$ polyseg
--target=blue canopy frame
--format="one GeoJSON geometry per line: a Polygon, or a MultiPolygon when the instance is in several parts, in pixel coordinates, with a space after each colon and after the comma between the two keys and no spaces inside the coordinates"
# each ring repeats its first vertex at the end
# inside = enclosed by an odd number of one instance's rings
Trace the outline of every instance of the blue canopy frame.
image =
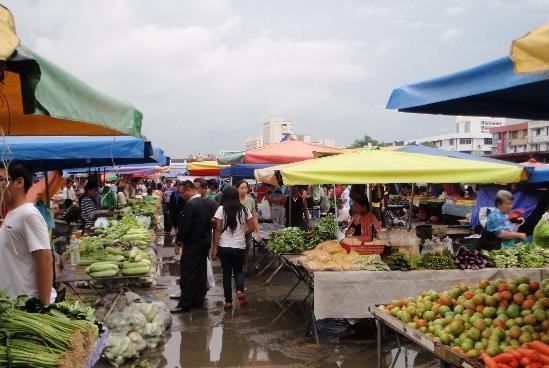
{"type": "Polygon", "coordinates": [[[457,151],[451,151],[429,147],[421,145],[407,145],[394,150],[397,151],[412,153],[424,154],[447,157],[453,158],[473,160],[477,161],[490,162],[500,164],[504,164],[516,166],[520,166],[518,164],[511,162],[489,158],[489,157],[473,155],[464,153],[457,151]]]}
{"type": "Polygon", "coordinates": [[[57,170],[82,167],[124,165],[138,163],[154,162],[154,153],[151,143],[131,136],[8,136],[0,141],[1,159],[5,161],[16,160],[23,161],[32,171],[57,170]]]}
{"type": "Polygon", "coordinates": [[[481,116],[496,116],[521,119],[542,120],[549,119],[549,72],[522,74],[514,73],[513,64],[509,57],[504,57],[487,63],[449,75],[413,84],[406,85],[393,91],[386,106],[387,109],[397,109],[402,112],[424,113],[431,114],[481,116]]]}

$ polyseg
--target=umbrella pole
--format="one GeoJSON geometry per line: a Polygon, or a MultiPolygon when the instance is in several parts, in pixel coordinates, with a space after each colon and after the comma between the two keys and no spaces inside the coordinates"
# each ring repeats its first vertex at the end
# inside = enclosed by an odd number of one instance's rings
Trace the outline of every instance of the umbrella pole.
{"type": "Polygon", "coordinates": [[[338,214],[337,199],[336,190],[336,186],[334,183],[333,188],[334,206],[334,212],[336,220],[337,222],[338,214]]]}
{"type": "Polygon", "coordinates": [[[45,198],[46,204],[45,202],[46,208],[50,209],[50,202],[49,191],[49,187],[48,172],[46,171],[44,172],[45,176],[45,198]]]}
{"type": "Polygon", "coordinates": [[[415,187],[415,183],[412,183],[412,191],[411,196],[409,209],[408,226],[408,231],[411,231],[411,226],[413,205],[414,191],[415,187]]]}

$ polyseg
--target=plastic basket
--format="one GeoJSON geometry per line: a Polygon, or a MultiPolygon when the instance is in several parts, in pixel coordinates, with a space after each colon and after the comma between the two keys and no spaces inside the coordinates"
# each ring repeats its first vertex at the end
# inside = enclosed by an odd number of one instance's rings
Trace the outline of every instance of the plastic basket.
{"type": "Polygon", "coordinates": [[[355,238],[350,241],[348,237],[341,242],[341,246],[349,253],[353,251],[361,255],[367,255],[380,254],[380,255],[384,253],[386,242],[377,240],[379,241],[365,242],[359,241],[355,238]]]}

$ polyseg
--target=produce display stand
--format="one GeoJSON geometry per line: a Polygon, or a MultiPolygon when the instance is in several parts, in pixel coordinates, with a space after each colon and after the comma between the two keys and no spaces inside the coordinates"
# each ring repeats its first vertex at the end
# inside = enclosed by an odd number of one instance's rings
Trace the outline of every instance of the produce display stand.
{"type": "Polygon", "coordinates": [[[395,364],[401,350],[399,335],[403,336],[410,340],[424,349],[430,352],[439,358],[443,367],[452,367],[475,368],[485,367],[480,360],[468,360],[440,343],[435,342],[417,330],[400,321],[389,314],[381,310],[376,306],[370,306],[368,309],[375,319],[377,332],[377,368],[383,368],[383,337],[385,328],[388,328],[397,334],[398,350],[394,357],[390,366],[392,368],[395,364]]]}
{"type": "Polygon", "coordinates": [[[76,267],[70,264],[65,264],[61,272],[57,273],[55,282],[64,284],[69,289],[73,292],[76,297],[83,301],[82,297],[73,283],[80,282],[86,283],[95,294],[101,296],[100,300],[103,300],[109,291],[114,291],[111,289],[99,289],[95,287],[91,281],[99,281],[116,282],[118,287],[118,293],[122,292],[129,284],[132,280],[144,277],[144,275],[120,276],[101,278],[93,278],[87,274],[84,267],[76,267]]]}

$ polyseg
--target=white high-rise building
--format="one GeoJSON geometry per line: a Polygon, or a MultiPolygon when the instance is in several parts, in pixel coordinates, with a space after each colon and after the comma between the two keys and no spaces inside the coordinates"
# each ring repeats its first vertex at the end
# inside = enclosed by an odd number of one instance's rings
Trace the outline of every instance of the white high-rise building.
{"type": "Polygon", "coordinates": [[[254,150],[255,149],[262,148],[264,145],[263,141],[263,137],[259,136],[255,137],[249,137],[245,140],[244,147],[244,151],[254,150]]]}
{"type": "Polygon", "coordinates": [[[416,142],[417,144],[428,143],[432,143],[438,148],[446,150],[455,151],[476,155],[487,156],[492,153],[492,134],[489,129],[505,125],[505,118],[475,117],[457,116],[456,121],[455,132],[441,135],[426,137],[406,141],[405,144],[416,142]]]}
{"type": "Polygon", "coordinates": [[[279,142],[283,139],[285,135],[289,134],[293,134],[293,125],[292,121],[286,120],[281,117],[273,117],[263,124],[263,143],[265,146],[279,142]]]}

